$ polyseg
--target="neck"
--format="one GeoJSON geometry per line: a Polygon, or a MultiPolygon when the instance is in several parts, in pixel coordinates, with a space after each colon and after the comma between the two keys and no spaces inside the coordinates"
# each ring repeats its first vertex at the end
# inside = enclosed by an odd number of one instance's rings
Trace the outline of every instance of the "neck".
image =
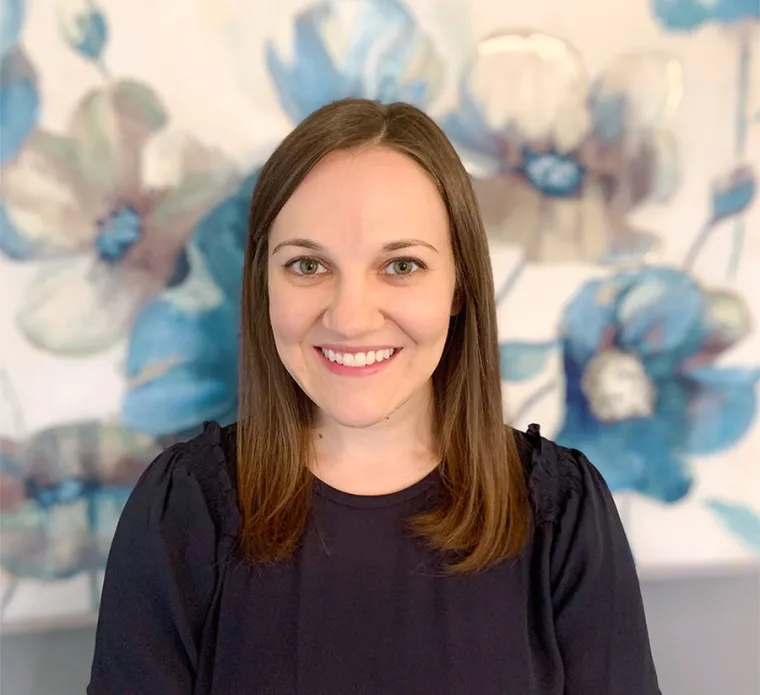
{"type": "Polygon", "coordinates": [[[403,489],[423,478],[438,465],[439,457],[434,441],[432,387],[429,393],[421,394],[419,399],[410,400],[387,418],[371,426],[360,428],[345,427],[325,416],[318,417],[315,433],[315,448],[316,460],[311,469],[317,477],[329,485],[349,493],[368,495],[385,494],[403,489]]]}

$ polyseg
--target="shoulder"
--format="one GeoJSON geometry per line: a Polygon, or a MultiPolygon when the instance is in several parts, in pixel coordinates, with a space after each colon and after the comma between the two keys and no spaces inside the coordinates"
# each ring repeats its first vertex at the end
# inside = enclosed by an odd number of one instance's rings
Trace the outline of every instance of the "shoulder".
{"type": "Polygon", "coordinates": [[[532,423],[525,432],[512,430],[522,462],[535,519],[537,524],[556,523],[563,517],[569,505],[574,506],[588,502],[600,496],[611,501],[611,496],[604,481],[598,471],[582,452],[562,446],[542,436],[538,425],[532,423]]]}
{"type": "Polygon", "coordinates": [[[234,426],[222,428],[216,422],[206,422],[203,427],[203,431],[192,439],[174,444],[165,450],[148,466],[135,486],[127,506],[132,507],[136,505],[145,509],[154,508],[162,518],[170,516],[177,520],[204,517],[212,522],[218,536],[236,533],[239,520],[236,495],[234,453],[234,426]]]}

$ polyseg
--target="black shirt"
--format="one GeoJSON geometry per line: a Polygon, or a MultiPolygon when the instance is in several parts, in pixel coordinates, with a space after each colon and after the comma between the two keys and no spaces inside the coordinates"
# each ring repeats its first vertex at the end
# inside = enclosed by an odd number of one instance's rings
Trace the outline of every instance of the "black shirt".
{"type": "Polygon", "coordinates": [[[169,448],[145,471],[126,505],[113,540],[104,583],[89,695],[260,695],[656,695],[660,693],[651,656],[639,586],[630,549],[609,490],[597,470],[580,454],[541,438],[535,425],[525,434],[517,432],[534,508],[535,528],[523,553],[478,574],[443,576],[433,552],[405,531],[404,519],[430,501],[438,483],[438,470],[401,492],[377,496],[350,495],[316,480],[310,522],[294,561],[266,567],[250,567],[239,557],[235,543],[240,523],[234,480],[234,430],[211,423],[197,439],[169,448]]]}

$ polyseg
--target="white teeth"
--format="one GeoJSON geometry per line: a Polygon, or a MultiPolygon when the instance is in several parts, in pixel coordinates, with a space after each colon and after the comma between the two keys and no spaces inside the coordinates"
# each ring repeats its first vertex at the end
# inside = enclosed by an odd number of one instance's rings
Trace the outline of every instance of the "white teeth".
{"type": "Polygon", "coordinates": [[[321,351],[330,361],[349,367],[356,367],[367,366],[390,358],[396,351],[395,347],[382,350],[353,353],[339,353],[332,350],[323,348],[321,351]]]}

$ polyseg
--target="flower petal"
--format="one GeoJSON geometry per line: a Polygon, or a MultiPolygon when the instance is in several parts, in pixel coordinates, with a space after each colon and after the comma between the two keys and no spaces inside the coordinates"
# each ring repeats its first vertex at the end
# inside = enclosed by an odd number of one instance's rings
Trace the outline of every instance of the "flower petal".
{"type": "Polygon", "coordinates": [[[145,222],[148,236],[152,237],[151,241],[163,247],[168,247],[173,258],[188,239],[193,229],[212,207],[234,190],[236,182],[230,162],[218,151],[207,148],[194,140],[181,134],[177,137],[166,130],[166,139],[158,135],[145,152],[147,165],[150,161],[152,153],[160,155],[161,166],[165,169],[164,175],[171,175],[173,180],[167,182],[166,191],[146,214],[145,222]],[[165,140],[167,147],[158,146],[165,140]]]}
{"type": "Polygon", "coordinates": [[[77,479],[105,486],[133,486],[144,469],[160,451],[158,445],[149,437],[126,429],[120,424],[91,420],[58,425],[38,432],[25,443],[22,456],[24,473],[34,490],[49,489],[65,480],[77,479]]]}
{"type": "Polygon", "coordinates": [[[76,145],[73,140],[36,129],[30,136],[17,157],[4,170],[0,184],[7,216],[19,234],[29,238],[29,244],[49,253],[78,251],[90,247],[97,232],[95,221],[105,210],[85,203],[76,145]]]}
{"type": "Polygon", "coordinates": [[[295,36],[294,61],[292,66],[287,66],[285,62],[278,54],[273,43],[268,41],[266,52],[267,66],[274,82],[282,105],[291,120],[298,122],[327,102],[346,96],[359,96],[358,85],[352,85],[351,93],[345,93],[346,86],[336,68],[318,30],[330,12],[326,4],[320,4],[309,8],[297,16],[295,22],[295,36]]]}
{"type": "Polygon", "coordinates": [[[687,416],[687,430],[683,449],[688,453],[704,455],[716,453],[728,449],[743,438],[753,423],[757,409],[757,398],[756,387],[760,377],[760,368],[752,369],[703,368],[689,373],[685,387],[689,397],[687,416]]]}
{"type": "Polygon", "coordinates": [[[566,420],[556,439],[562,445],[581,450],[598,469],[613,492],[634,491],[662,502],[673,503],[683,499],[690,491],[693,480],[683,461],[674,454],[672,442],[673,433],[667,421],[649,418],[628,420],[612,423],[600,423],[594,420],[580,420],[575,413],[567,409],[566,420]]]}
{"type": "Polygon", "coordinates": [[[123,265],[101,263],[89,256],[83,255],[76,258],[57,261],[41,269],[19,311],[17,318],[20,329],[29,340],[42,349],[58,354],[83,355],[101,351],[113,345],[123,337],[140,307],[155,293],[157,288],[149,283],[145,277],[131,272],[123,265]]]}
{"type": "Polygon", "coordinates": [[[466,79],[461,79],[459,99],[456,111],[446,115],[441,122],[441,126],[455,145],[465,151],[460,153],[464,158],[475,157],[474,166],[477,170],[472,172],[472,166],[467,167],[469,172],[481,178],[494,176],[507,167],[503,165],[500,156],[500,140],[496,133],[492,132],[483,115],[478,104],[471,94],[466,79]]]}
{"type": "Polygon", "coordinates": [[[387,102],[402,100],[424,107],[437,95],[442,82],[443,65],[428,36],[420,30],[413,17],[403,5],[395,0],[345,0],[341,2],[318,2],[296,16],[294,56],[292,65],[288,66],[271,42],[267,46],[267,64],[285,110],[294,121],[298,121],[327,102],[350,96],[361,96],[387,102]]]}
{"type": "Polygon", "coordinates": [[[632,352],[644,360],[648,372],[655,378],[665,374],[672,374],[678,364],[698,350],[703,338],[703,321],[704,301],[700,288],[690,277],[675,269],[664,267],[653,267],[632,273],[630,287],[618,296],[616,306],[617,344],[620,349],[632,352]]]}
{"type": "Polygon", "coordinates": [[[252,192],[261,170],[257,169],[242,182],[237,191],[213,208],[198,224],[193,234],[192,241],[205,257],[208,270],[216,283],[234,303],[238,303],[241,298],[243,265],[248,230],[247,225],[252,192]]]}
{"type": "Polygon", "coordinates": [[[135,323],[129,342],[127,362],[128,391],[122,405],[122,418],[129,428],[155,436],[161,436],[188,429],[208,419],[219,420],[235,412],[237,401],[237,338],[238,312],[235,305],[225,300],[213,308],[201,311],[188,311],[165,299],[160,299],[145,307],[135,323]]]}
{"type": "Polygon", "coordinates": [[[672,56],[659,52],[625,54],[608,65],[590,89],[590,107],[594,122],[593,127],[596,134],[604,140],[623,138],[635,149],[644,137],[648,137],[650,132],[660,128],[674,113],[683,95],[683,68],[672,56]]]}
{"type": "Polygon", "coordinates": [[[26,4],[25,0],[3,0],[2,7],[2,12],[0,12],[0,57],[4,56],[16,44],[24,22],[26,8],[26,4]]]}
{"type": "Polygon", "coordinates": [[[105,199],[110,200],[116,195],[128,198],[135,198],[139,190],[139,179],[142,148],[149,137],[163,126],[166,121],[166,113],[157,95],[146,85],[131,81],[120,81],[108,86],[91,91],[80,102],[72,118],[70,131],[78,146],[81,174],[87,185],[87,191],[90,197],[97,200],[105,199]]]}
{"type": "Polygon", "coordinates": [[[559,153],[566,153],[578,146],[587,133],[589,122],[588,113],[584,103],[587,89],[587,76],[578,54],[570,45],[558,38],[537,32],[500,34],[481,41],[464,77],[468,85],[468,89],[490,130],[516,142],[552,144],[559,153]]]}
{"type": "Polygon", "coordinates": [[[590,281],[583,285],[564,308],[560,328],[560,333],[563,339],[565,358],[581,369],[601,349],[605,346],[610,334],[614,329],[616,316],[616,303],[618,295],[630,285],[630,278],[622,274],[607,279],[590,281]]]}
{"type": "Polygon", "coordinates": [[[108,36],[108,28],[105,16],[92,0],[66,0],[60,3],[58,17],[60,30],[67,44],[87,59],[94,61],[98,61],[106,44],[108,36]]]}
{"type": "Polygon", "coordinates": [[[37,77],[35,71],[20,49],[16,49],[2,55],[0,62],[0,133],[2,133],[2,147],[0,147],[0,166],[4,165],[15,156],[36,124],[38,118],[40,101],[37,89],[37,77]]]}

